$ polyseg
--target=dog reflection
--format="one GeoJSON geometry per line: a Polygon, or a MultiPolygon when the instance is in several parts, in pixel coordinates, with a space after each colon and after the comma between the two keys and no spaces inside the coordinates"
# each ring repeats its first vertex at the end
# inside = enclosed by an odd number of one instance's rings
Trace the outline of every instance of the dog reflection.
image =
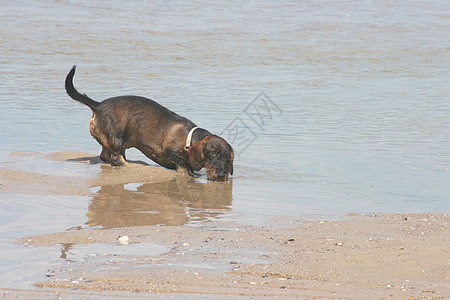
{"type": "Polygon", "coordinates": [[[101,226],[105,228],[151,225],[182,225],[189,222],[200,221],[222,215],[224,210],[228,210],[232,202],[232,181],[224,182],[210,182],[202,183],[196,182],[194,178],[180,175],[169,181],[157,183],[114,185],[102,186],[95,195],[91,203],[87,214],[89,226],[101,226]]]}

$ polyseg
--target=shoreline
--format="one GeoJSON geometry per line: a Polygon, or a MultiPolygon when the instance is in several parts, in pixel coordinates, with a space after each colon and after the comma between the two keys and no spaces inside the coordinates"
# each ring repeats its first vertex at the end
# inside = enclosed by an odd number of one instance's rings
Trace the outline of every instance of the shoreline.
{"type": "MultiPolygon", "coordinates": [[[[220,220],[220,212],[214,211],[194,216],[178,204],[178,193],[173,197],[160,196],[151,205],[161,205],[158,211],[170,211],[160,215],[159,221],[172,226],[150,225],[137,226],[135,215],[112,214],[119,208],[129,214],[137,207],[126,210],[126,202],[119,202],[120,206],[109,207],[106,200],[117,195],[117,189],[97,191],[91,190],[96,186],[124,186],[137,182],[148,182],[143,185],[127,187],[134,192],[119,195],[137,203],[139,209],[153,216],[156,212],[145,206],[150,202],[135,195],[157,191],[154,195],[166,195],[168,191],[174,191],[173,181],[178,173],[137,163],[113,173],[110,166],[101,165],[101,173],[92,172],[88,165],[99,163],[93,155],[74,152],[60,152],[46,157],[91,171],[88,176],[78,177],[64,169],[69,175],[61,176],[60,171],[52,169],[46,174],[29,172],[23,169],[14,170],[6,165],[0,168],[1,193],[28,193],[38,197],[47,195],[58,196],[71,195],[82,196],[103,195],[93,199],[88,212],[88,227],[18,238],[15,246],[25,249],[59,249],[50,267],[44,267],[39,278],[29,289],[13,288],[7,283],[0,284],[0,297],[38,299],[45,296],[69,298],[104,297],[121,298],[178,297],[234,298],[245,297],[331,299],[445,299],[450,293],[450,248],[449,215],[436,213],[362,215],[356,214],[330,220],[309,219],[304,216],[290,217],[267,217],[263,224],[246,224],[238,220],[220,220]],[[107,213],[109,218],[121,218],[121,222],[107,223],[101,212],[107,213]],[[201,222],[190,223],[200,217],[201,222]]],[[[228,209],[228,189],[226,185],[204,184],[201,191],[205,198],[188,199],[190,205],[204,212],[209,207],[228,209]],[[205,203],[209,192],[217,193],[219,187],[223,197],[218,203],[205,203]]],[[[191,187],[192,182],[184,180],[175,185],[177,193],[192,192],[183,188],[191,187]]],[[[14,153],[15,157],[26,157],[20,153],[14,153]]]]}
{"type": "Polygon", "coordinates": [[[213,298],[232,296],[334,299],[340,298],[357,299],[444,299],[450,292],[448,285],[450,271],[448,215],[434,214],[393,214],[389,215],[352,217],[348,220],[330,221],[307,221],[296,218],[273,218],[263,226],[244,225],[233,222],[213,222],[199,226],[149,226],[64,232],[31,236],[17,242],[27,247],[45,247],[60,246],[65,258],[48,271],[45,279],[34,284],[40,289],[30,293],[38,295],[43,290],[56,290],[64,295],[72,295],[73,290],[107,296],[114,292],[131,292],[126,297],[140,297],[144,295],[205,295],[213,298]],[[129,243],[124,245],[118,238],[126,235],[129,243]]]}

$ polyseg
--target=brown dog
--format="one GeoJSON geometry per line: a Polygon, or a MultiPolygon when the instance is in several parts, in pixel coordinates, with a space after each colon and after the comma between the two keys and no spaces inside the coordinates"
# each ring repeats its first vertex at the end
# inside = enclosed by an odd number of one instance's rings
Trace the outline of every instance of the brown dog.
{"type": "Polygon", "coordinates": [[[114,166],[126,165],[125,150],[132,147],[137,148],[149,158],[166,168],[178,170],[182,168],[187,169],[190,175],[204,167],[207,169],[207,179],[212,180],[228,180],[228,174],[233,174],[233,165],[234,153],[232,148],[224,139],[196,126],[193,122],[175,113],[152,100],[143,97],[133,96],[123,96],[110,98],[100,102],[95,101],[84,94],[80,94],[73,85],[73,79],[76,67],[75,65],[66,77],[65,86],[67,92],[70,97],[88,106],[94,112],[90,122],[90,134],[103,146],[100,158],[114,166]]]}

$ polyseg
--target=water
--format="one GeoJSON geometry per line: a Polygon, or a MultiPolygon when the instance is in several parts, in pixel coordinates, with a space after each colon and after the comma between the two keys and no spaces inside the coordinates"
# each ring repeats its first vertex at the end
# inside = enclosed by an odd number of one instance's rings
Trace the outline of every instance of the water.
{"type": "MultiPolygon", "coordinates": [[[[195,1],[138,1],[114,3],[110,1],[21,1],[0,3],[0,149],[4,151],[36,151],[46,153],[69,150],[99,153],[101,148],[89,135],[90,110],[70,99],[64,92],[64,77],[74,64],[78,65],[75,83],[79,90],[98,100],[118,95],[135,94],[149,97],[213,132],[224,135],[235,146],[236,154],[232,198],[224,216],[250,221],[264,215],[292,215],[311,214],[344,215],[350,212],[368,213],[391,212],[450,212],[449,194],[450,170],[450,89],[450,4],[446,1],[413,1],[406,5],[400,1],[350,1],[340,2],[318,1],[248,1],[238,6],[225,1],[206,3],[195,1]],[[232,128],[246,129],[245,136],[228,135],[232,128]],[[272,107],[270,111],[264,110],[264,103],[272,107]],[[261,115],[251,115],[259,110],[261,115]]],[[[48,197],[33,210],[46,212],[45,207],[54,203],[54,197],[48,197]]],[[[79,211],[82,217],[91,198],[79,211]]],[[[17,208],[25,217],[32,212],[17,208]]],[[[3,194],[1,198],[14,199],[13,195],[3,194]]],[[[131,157],[141,157],[137,151],[132,151],[131,157]]],[[[77,216],[73,225],[80,225],[77,216]]]]}

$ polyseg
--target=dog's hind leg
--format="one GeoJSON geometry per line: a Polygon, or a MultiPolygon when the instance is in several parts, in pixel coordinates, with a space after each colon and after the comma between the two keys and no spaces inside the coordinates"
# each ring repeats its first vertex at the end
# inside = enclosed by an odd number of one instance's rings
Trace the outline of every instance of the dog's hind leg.
{"type": "MultiPolygon", "coordinates": [[[[113,166],[123,166],[128,164],[125,158],[125,148],[119,143],[114,144],[110,143],[104,143],[99,139],[96,140],[102,145],[102,150],[100,154],[100,158],[103,162],[108,163],[109,163],[113,166]]],[[[106,141],[110,141],[110,139],[106,139],[106,141]]]]}
{"type": "Polygon", "coordinates": [[[123,166],[128,164],[128,163],[125,158],[125,149],[126,149],[123,144],[121,138],[111,138],[109,144],[110,148],[106,150],[109,151],[110,155],[110,161],[112,166],[123,166]]]}
{"type": "Polygon", "coordinates": [[[114,166],[124,166],[128,164],[128,163],[125,159],[123,155],[121,155],[111,154],[111,165],[114,166]]]}
{"type": "Polygon", "coordinates": [[[125,148],[123,142],[123,138],[121,132],[117,133],[117,129],[112,126],[105,126],[105,123],[110,125],[110,122],[106,122],[104,118],[98,118],[95,113],[94,114],[90,122],[90,131],[92,136],[96,139],[98,143],[102,145],[102,151],[100,155],[101,160],[105,162],[109,163],[113,166],[123,166],[127,164],[125,157],[125,148]]]}
{"type": "Polygon", "coordinates": [[[114,147],[112,151],[111,151],[107,149],[106,150],[105,152],[108,151],[110,156],[110,162],[112,166],[124,166],[128,164],[128,163],[125,158],[125,150],[121,144],[120,146],[116,147],[114,147]]]}
{"type": "Polygon", "coordinates": [[[111,152],[104,146],[102,146],[102,151],[100,155],[100,159],[104,162],[109,163],[111,163],[111,152]]]}

